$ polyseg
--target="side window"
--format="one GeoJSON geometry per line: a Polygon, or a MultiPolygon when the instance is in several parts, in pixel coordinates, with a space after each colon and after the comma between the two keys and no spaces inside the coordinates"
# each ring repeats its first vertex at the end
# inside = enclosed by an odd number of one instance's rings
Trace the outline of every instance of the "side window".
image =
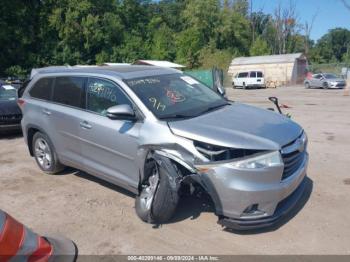
{"type": "Polygon", "coordinates": [[[263,73],[261,72],[257,72],[257,76],[258,78],[262,78],[263,77],[263,73]]]}
{"type": "Polygon", "coordinates": [[[86,78],[80,77],[57,77],[55,81],[54,91],[53,96],[53,101],[59,103],[71,106],[83,108],[83,93],[84,79],[86,78]]]}
{"type": "Polygon", "coordinates": [[[319,74],[315,75],[314,76],[315,79],[320,79],[321,77],[321,75],[319,74]]]}
{"type": "Polygon", "coordinates": [[[131,102],[128,98],[117,85],[110,81],[96,78],[89,78],[87,88],[87,102],[86,109],[98,113],[102,115],[106,115],[107,109],[115,105],[127,104],[133,106],[131,102]]]}
{"type": "Polygon", "coordinates": [[[256,72],[250,72],[250,78],[256,78],[256,72]]]}
{"type": "Polygon", "coordinates": [[[51,99],[52,91],[52,86],[54,78],[43,78],[39,80],[38,80],[30,90],[29,93],[32,97],[45,100],[49,100],[51,99]]]}
{"type": "Polygon", "coordinates": [[[243,74],[242,72],[242,78],[247,78],[248,76],[248,72],[244,72],[243,74]]]}

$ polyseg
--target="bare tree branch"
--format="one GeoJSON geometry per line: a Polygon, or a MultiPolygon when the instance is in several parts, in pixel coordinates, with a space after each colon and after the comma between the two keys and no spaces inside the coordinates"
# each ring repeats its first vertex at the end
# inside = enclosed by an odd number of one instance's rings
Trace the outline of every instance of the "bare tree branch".
{"type": "Polygon", "coordinates": [[[305,43],[304,44],[305,54],[308,55],[310,47],[309,45],[310,41],[310,37],[311,33],[315,20],[318,15],[319,11],[319,7],[312,17],[311,22],[306,21],[304,25],[304,39],[305,43]]]}
{"type": "Polygon", "coordinates": [[[345,0],[341,0],[346,8],[350,10],[350,4],[345,0]]]}

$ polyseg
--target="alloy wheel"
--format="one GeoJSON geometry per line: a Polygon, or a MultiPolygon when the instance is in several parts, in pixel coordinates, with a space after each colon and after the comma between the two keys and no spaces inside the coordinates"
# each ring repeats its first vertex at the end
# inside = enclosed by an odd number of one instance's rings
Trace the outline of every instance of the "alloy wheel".
{"type": "Polygon", "coordinates": [[[52,154],[50,148],[48,144],[44,139],[40,138],[38,138],[35,142],[35,156],[38,162],[42,168],[46,170],[50,168],[52,164],[52,154]]]}

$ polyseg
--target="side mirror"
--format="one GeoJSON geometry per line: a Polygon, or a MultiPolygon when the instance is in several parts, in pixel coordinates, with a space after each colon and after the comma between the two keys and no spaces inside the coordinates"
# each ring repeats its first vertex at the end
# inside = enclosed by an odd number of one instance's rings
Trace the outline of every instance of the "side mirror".
{"type": "Polygon", "coordinates": [[[123,105],[119,105],[113,106],[107,109],[107,113],[106,116],[111,119],[116,120],[129,120],[134,121],[137,119],[134,111],[130,106],[126,104],[121,104],[123,105]]]}

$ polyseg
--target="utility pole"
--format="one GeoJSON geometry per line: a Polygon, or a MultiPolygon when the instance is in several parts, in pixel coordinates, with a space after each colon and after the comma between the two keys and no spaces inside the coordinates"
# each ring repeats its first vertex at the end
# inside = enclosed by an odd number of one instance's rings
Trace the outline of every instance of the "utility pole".
{"type": "Polygon", "coordinates": [[[250,16],[252,31],[252,38],[254,44],[255,41],[255,22],[253,18],[253,0],[250,0],[250,16]]]}

